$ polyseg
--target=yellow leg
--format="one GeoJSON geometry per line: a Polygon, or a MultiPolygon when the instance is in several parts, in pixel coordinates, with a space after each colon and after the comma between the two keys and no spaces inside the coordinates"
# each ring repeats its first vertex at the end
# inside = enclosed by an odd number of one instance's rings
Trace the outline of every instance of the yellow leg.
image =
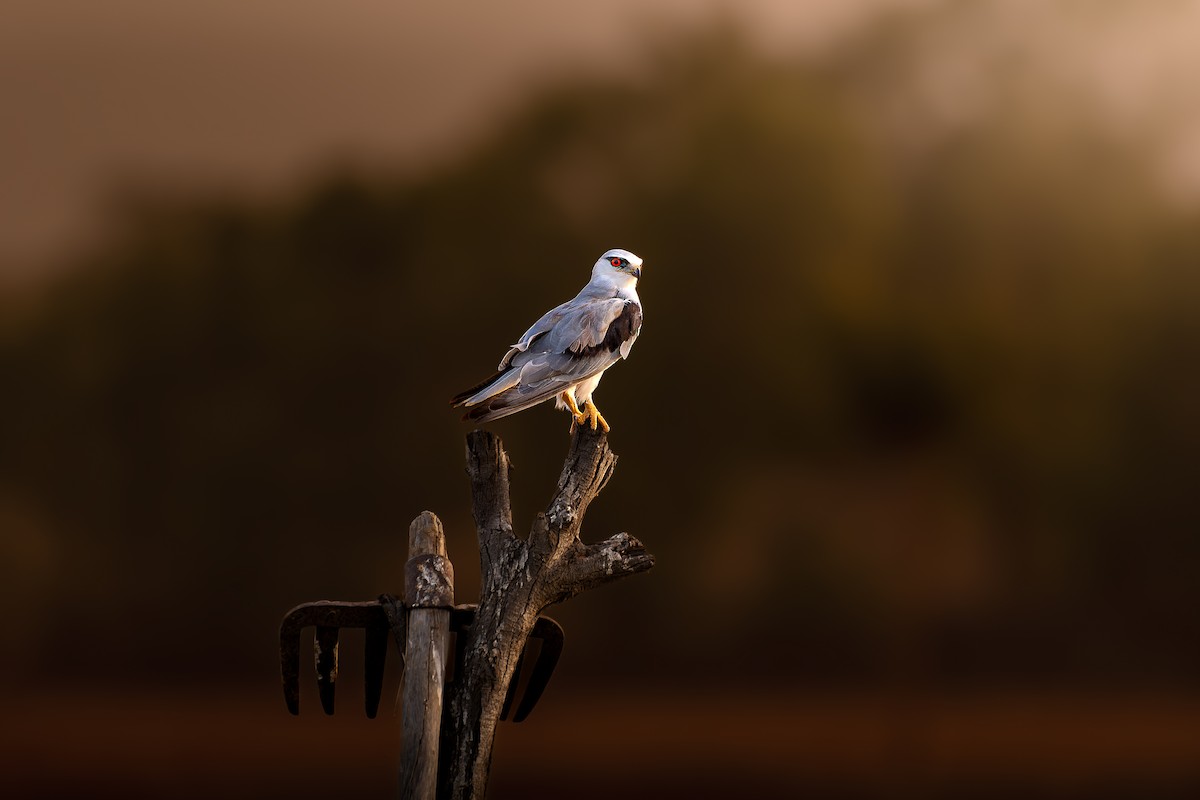
{"type": "MultiPolygon", "coordinates": [[[[610,427],[590,398],[585,403],[582,415],[590,421],[590,426],[593,431],[597,429],[597,423],[606,433],[610,431],[610,427]]],[[[583,420],[578,420],[582,424],[583,420]]]]}
{"type": "Polygon", "coordinates": [[[574,433],[575,429],[578,424],[582,424],[586,417],[585,413],[580,410],[572,393],[570,392],[562,392],[561,397],[562,401],[568,408],[572,415],[572,420],[570,432],[574,433]]]}
{"type": "Polygon", "coordinates": [[[561,399],[571,412],[573,416],[577,418],[583,415],[578,406],[571,392],[562,392],[560,396],[561,399]]]}

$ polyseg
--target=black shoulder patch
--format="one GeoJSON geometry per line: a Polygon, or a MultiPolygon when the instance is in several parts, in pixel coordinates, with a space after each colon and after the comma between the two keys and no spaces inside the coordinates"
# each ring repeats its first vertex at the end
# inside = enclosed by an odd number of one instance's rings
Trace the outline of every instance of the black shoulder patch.
{"type": "Polygon", "coordinates": [[[611,353],[617,351],[622,345],[636,334],[642,325],[642,312],[639,304],[631,302],[626,302],[621,313],[609,326],[602,341],[594,347],[588,348],[580,352],[579,356],[591,356],[603,352],[611,353]]]}

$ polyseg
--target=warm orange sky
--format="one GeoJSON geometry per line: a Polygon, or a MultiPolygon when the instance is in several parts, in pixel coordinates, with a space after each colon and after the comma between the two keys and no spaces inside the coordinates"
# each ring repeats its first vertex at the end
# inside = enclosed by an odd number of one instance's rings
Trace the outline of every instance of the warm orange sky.
{"type": "MultiPolygon", "coordinates": [[[[0,31],[0,91],[6,110],[0,149],[0,285],[35,274],[29,264],[66,250],[96,224],[104,190],[122,176],[167,183],[257,189],[282,188],[337,158],[419,163],[482,135],[486,123],[538,85],[561,77],[564,67],[590,72],[635,67],[662,32],[696,25],[718,13],[741,20],[763,45],[779,51],[824,44],[884,7],[928,5],[938,0],[740,0],[660,0],[651,8],[635,0],[575,3],[546,0],[447,3],[346,0],[337,4],[301,5],[280,0],[216,0],[189,4],[144,0],[9,0],[0,31]]],[[[1010,34],[1036,41],[1058,36],[1078,55],[1064,79],[1102,86],[1120,116],[1145,116],[1146,96],[1158,98],[1171,77],[1184,86],[1166,104],[1190,120],[1200,118],[1195,41],[1200,34],[1200,2],[1189,0],[1108,3],[1104,24],[1087,25],[1079,15],[1050,26],[1036,1],[1011,0],[1010,34]],[[1154,14],[1119,10],[1155,8],[1154,14]]],[[[1167,142],[1173,171],[1186,173],[1200,162],[1197,134],[1167,142]]]]}
{"type": "MultiPolygon", "coordinates": [[[[60,248],[62,238],[85,230],[107,182],[124,175],[245,187],[279,186],[338,156],[422,159],[480,135],[479,126],[539,82],[553,79],[563,64],[587,70],[610,69],[634,60],[658,31],[694,24],[713,14],[719,2],[659,1],[650,9],[635,0],[577,3],[542,0],[448,3],[351,0],[334,4],[297,4],[280,0],[210,0],[204,3],[164,3],[159,0],[20,0],[8,6],[0,33],[0,93],[8,107],[0,195],[0,265],[39,256],[60,248]]],[[[757,0],[735,4],[748,25],[783,40],[824,34],[858,16],[846,7],[910,4],[915,0],[821,0],[804,4],[757,0]]]]}

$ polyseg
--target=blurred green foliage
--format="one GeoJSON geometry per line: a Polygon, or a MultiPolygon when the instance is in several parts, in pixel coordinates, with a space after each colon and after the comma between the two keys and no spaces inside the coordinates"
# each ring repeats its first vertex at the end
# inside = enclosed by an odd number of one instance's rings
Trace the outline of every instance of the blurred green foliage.
{"type": "MultiPolygon", "coordinates": [[[[629,529],[661,559],[652,575],[564,606],[572,669],[706,680],[757,654],[750,669],[780,676],[982,680],[994,675],[1190,680],[1200,666],[1198,639],[1180,634],[1200,598],[1195,480],[1200,351],[1197,219],[1161,199],[1143,143],[1107,137],[1084,100],[1040,95],[1032,68],[1009,62],[987,74],[965,117],[946,125],[926,113],[919,94],[933,16],[881,24],[821,59],[768,61],[726,28],[663,47],[650,73],[621,83],[574,79],[542,94],[484,144],[449,165],[398,176],[333,171],[286,203],[191,199],[150,191],[125,197],[126,232],[88,256],[33,309],[8,315],[0,348],[0,519],[7,598],[27,609],[20,663],[33,674],[236,679],[272,671],[273,626],[291,604],[320,597],[365,598],[399,587],[407,521],[426,507],[446,518],[463,601],[473,599],[475,559],[459,425],[445,399],[486,375],[509,343],[545,309],[573,295],[604,248],[628,247],[644,257],[645,330],[631,358],[608,374],[597,395],[622,462],[585,528],[593,539],[629,529]],[[746,637],[725,650],[710,638],[724,625],[746,637]]],[[[514,457],[518,527],[546,502],[567,444],[567,418],[545,406],[495,425],[514,457]]]]}

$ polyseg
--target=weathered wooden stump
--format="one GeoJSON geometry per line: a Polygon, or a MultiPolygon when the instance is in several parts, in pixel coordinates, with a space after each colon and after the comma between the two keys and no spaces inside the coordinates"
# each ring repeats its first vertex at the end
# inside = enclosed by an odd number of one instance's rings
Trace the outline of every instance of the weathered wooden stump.
{"type": "Polygon", "coordinates": [[[655,559],[636,538],[622,532],[595,544],[583,544],[578,535],[588,506],[611,478],[617,458],[608,446],[607,435],[582,426],[576,430],[556,489],[546,512],[537,514],[528,538],[522,540],[513,533],[509,486],[509,461],[498,436],[478,429],[467,436],[467,464],[480,552],[482,588],[480,602],[442,725],[442,777],[437,795],[445,800],[481,800],[485,794],[496,726],[523,647],[542,609],[587,590],[652,568],[655,559]]]}
{"type": "Polygon", "coordinates": [[[443,690],[448,653],[451,607],[454,602],[453,569],[447,555],[442,524],[435,515],[427,511],[416,518],[410,526],[409,555],[405,571],[404,604],[409,609],[406,629],[405,666],[402,694],[402,749],[400,770],[401,796],[407,800],[432,800],[436,797],[440,723],[443,711],[443,690]]]}

